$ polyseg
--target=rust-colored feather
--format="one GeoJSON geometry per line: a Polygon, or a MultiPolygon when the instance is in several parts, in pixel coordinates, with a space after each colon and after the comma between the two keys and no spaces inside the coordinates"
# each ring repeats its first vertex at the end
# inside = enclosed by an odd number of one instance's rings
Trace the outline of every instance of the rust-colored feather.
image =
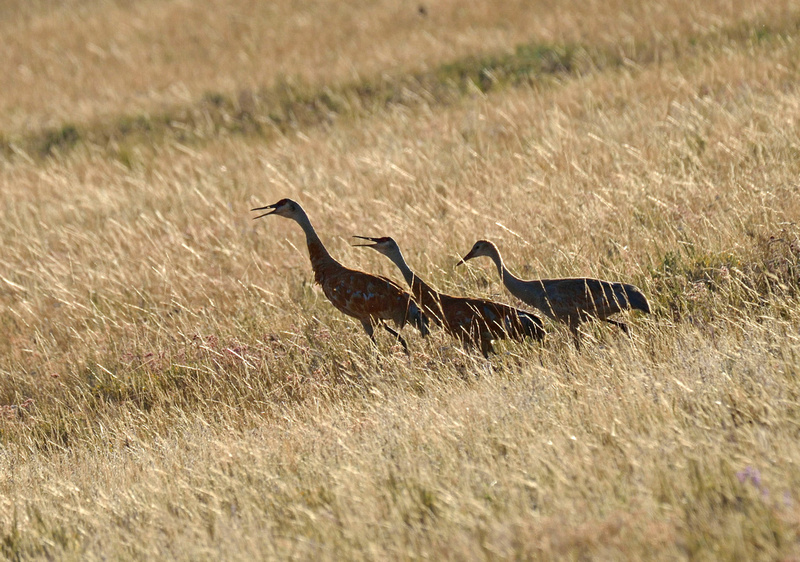
{"type": "Polygon", "coordinates": [[[408,306],[411,301],[410,295],[389,279],[372,275],[359,271],[342,267],[337,271],[325,276],[320,284],[324,293],[333,305],[342,312],[359,319],[368,318],[394,321],[401,326],[405,321],[408,306]]]}
{"type": "Polygon", "coordinates": [[[428,335],[427,320],[409,294],[391,280],[359,271],[347,268],[331,257],[317,235],[305,212],[299,204],[289,199],[284,199],[275,204],[258,208],[252,210],[270,210],[258,217],[274,214],[296,221],[302,228],[306,236],[309,254],[316,281],[333,306],[343,313],[359,320],[370,337],[374,341],[373,327],[378,324],[394,335],[407,351],[406,343],[398,333],[384,324],[385,320],[391,320],[401,329],[408,321],[419,329],[423,336],[428,335]]]}

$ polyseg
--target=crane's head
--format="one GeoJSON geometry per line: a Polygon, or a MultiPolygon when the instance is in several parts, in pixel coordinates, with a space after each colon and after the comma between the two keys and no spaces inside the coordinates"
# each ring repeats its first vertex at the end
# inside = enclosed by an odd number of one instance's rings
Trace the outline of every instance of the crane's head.
{"type": "Polygon", "coordinates": [[[251,209],[253,211],[258,211],[267,210],[269,211],[254,218],[254,220],[269,215],[276,215],[288,218],[295,218],[300,213],[302,213],[302,209],[299,204],[292,200],[285,198],[274,204],[251,209]]]}
{"type": "Polygon", "coordinates": [[[497,250],[492,242],[485,240],[478,240],[473,246],[469,253],[462,258],[456,265],[460,265],[473,258],[484,256],[492,258],[497,254],[497,250]]]}
{"type": "Polygon", "coordinates": [[[379,238],[359,236],[352,236],[355,238],[372,242],[371,244],[353,244],[357,247],[366,247],[371,248],[387,256],[395,252],[399,251],[399,247],[393,238],[389,237],[379,237],[379,238]]]}

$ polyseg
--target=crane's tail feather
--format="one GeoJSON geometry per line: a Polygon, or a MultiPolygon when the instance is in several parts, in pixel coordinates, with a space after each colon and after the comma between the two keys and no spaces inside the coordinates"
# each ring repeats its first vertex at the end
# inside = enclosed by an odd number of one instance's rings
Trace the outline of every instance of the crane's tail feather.
{"type": "Polygon", "coordinates": [[[631,285],[625,285],[624,290],[626,299],[632,309],[637,309],[649,314],[651,310],[649,303],[643,293],[637,288],[631,285]]]}
{"type": "MultiPolygon", "coordinates": [[[[543,324],[540,318],[534,314],[519,310],[516,314],[516,319],[519,327],[519,331],[523,337],[530,337],[537,340],[543,340],[545,335],[543,324]]],[[[514,333],[514,326],[509,325],[514,321],[509,317],[505,317],[506,329],[509,333],[514,333]]]]}

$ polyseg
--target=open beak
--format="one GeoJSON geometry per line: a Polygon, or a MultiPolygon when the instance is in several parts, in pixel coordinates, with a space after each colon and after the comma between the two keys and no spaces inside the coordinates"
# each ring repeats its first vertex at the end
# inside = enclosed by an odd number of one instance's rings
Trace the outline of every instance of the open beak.
{"type": "Polygon", "coordinates": [[[363,240],[367,240],[373,242],[373,244],[352,244],[353,247],[373,247],[376,243],[377,245],[378,240],[377,238],[354,235],[353,238],[355,238],[363,240]]]}
{"type": "Polygon", "coordinates": [[[271,210],[267,212],[257,216],[252,220],[255,220],[274,213],[277,205],[273,204],[274,205],[270,205],[251,209],[251,211],[260,211],[269,209],[271,210]]]}

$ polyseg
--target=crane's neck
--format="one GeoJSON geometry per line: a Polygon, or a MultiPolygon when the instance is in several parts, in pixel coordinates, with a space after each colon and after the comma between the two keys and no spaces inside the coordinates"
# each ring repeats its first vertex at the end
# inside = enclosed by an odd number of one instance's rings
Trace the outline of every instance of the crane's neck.
{"type": "Polygon", "coordinates": [[[292,217],[300,226],[303,230],[305,234],[310,258],[315,275],[315,280],[320,283],[326,266],[336,266],[340,265],[337,261],[332,258],[318,236],[307,215],[301,210],[297,215],[292,217]]]}
{"type": "Polygon", "coordinates": [[[522,295],[528,295],[528,291],[526,282],[512,274],[506,267],[499,251],[494,247],[492,252],[488,254],[495,264],[502,281],[506,288],[515,296],[521,300],[525,300],[522,295]]]}
{"type": "Polygon", "coordinates": [[[412,271],[405,260],[399,248],[395,248],[390,252],[386,254],[389,258],[398,268],[401,272],[406,282],[411,288],[416,299],[424,301],[431,293],[436,292],[429,286],[412,271]]]}

